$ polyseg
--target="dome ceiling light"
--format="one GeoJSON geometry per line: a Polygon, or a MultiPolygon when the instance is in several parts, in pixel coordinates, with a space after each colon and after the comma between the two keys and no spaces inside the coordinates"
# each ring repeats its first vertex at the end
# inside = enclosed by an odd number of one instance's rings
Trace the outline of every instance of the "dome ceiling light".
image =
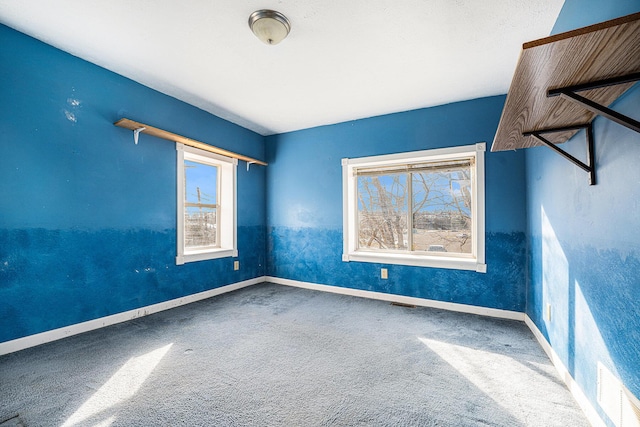
{"type": "Polygon", "coordinates": [[[274,45],[279,43],[286,38],[290,31],[291,26],[289,20],[282,14],[276,11],[264,9],[253,12],[250,16],[248,23],[254,34],[264,43],[270,45],[274,45]]]}

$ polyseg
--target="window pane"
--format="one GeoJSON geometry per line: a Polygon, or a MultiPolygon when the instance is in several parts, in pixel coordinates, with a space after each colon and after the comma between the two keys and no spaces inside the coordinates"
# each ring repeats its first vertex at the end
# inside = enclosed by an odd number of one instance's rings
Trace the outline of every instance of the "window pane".
{"type": "Polygon", "coordinates": [[[185,176],[185,211],[184,224],[185,248],[204,247],[218,246],[217,235],[217,209],[218,167],[192,161],[184,160],[185,176]]]}
{"type": "Polygon", "coordinates": [[[443,170],[431,172],[425,171],[412,174],[413,210],[413,250],[435,252],[472,253],[472,232],[471,209],[472,203],[471,170],[470,166],[465,166],[443,170]]]}
{"type": "Polygon", "coordinates": [[[407,250],[407,233],[408,201],[407,186],[408,174],[389,174],[357,176],[358,208],[358,247],[364,249],[384,249],[407,250]]]}

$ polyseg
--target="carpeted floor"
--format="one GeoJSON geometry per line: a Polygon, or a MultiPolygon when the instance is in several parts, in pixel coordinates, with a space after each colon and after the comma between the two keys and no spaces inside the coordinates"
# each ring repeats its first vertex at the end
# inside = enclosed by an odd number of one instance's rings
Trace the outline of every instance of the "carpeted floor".
{"type": "Polygon", "coordinates": [[[24,426],[350,426],[585,426],[589,425],[527,327],[522,323],[432,309],[399,307],[390,303],[269,284],[261,284],[186,306],[0,357],[0,421],[18,414],[24,426]]]}

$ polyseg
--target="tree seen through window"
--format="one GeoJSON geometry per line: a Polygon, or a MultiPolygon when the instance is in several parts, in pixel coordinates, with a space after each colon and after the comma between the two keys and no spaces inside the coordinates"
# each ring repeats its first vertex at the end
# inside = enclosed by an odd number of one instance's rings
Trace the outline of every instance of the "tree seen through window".
{"type": "Polygon", "coordinates": [[[426,251],[435,254],[443,252],[465,254],[472,254],[472,186],[471,159],[452,163],[438,164],[405,165],[401,168],[396,167],[392,170],[363,169],[357,171],[358,227],[358,249],[370,250],[426,251]]]}

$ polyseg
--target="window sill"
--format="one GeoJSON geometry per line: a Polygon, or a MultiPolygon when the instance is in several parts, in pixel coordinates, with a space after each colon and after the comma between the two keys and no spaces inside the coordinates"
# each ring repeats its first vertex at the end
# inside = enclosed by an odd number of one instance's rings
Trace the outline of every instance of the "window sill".
{"type": "Polygon", "coordinates": [[[471,258],[461,258],[441,256],[431,256],[404,254],[375,253],[367,252],[354,252],[347,254],[343,254],[342,260],[346,262],[354,261],[359,262],[364,262],[413,266],[441,268],[476,271],[482,273],[486,273],[486,264],[480,263],[475,259],[471,258]]]}
{"type": "Polygon", "coordinates": [[[176,265],[182,265],[189,262],[193,262],[228,257],[238,257],[238,251],[234,249],[215,249],[211,250],[195,251],[185,254],[176,256],[176,265]]]}

